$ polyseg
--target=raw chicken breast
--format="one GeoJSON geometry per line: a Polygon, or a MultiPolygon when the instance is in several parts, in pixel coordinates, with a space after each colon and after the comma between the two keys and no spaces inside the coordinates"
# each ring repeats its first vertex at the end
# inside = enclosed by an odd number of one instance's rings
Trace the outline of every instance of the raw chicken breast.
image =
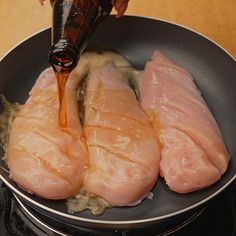
{"type": "Polygon", "coordinates": [[[146,64],[145,70],[140,80],[141,105],[148,115],[152,123],[161,145],[161,152],[160,171],[166,182],[169,187],[176,192],[185,193],[206,187],[216,182],[227,169],[229,157],[217,124],[195,85],[191,76],[187,71],[178,66],[165,56],[159,52],[155,52],[151,61],[146,64]]]}
{"type": "Polygon", "coordinates": [[[154,131],[148,118],[137,101],[134,93],[123,79],[122,75],[112,62],[92,72],[89,78],[85,103],[85,117],[84,126],[89,152],[90,167],[85,177],[85,185],[88,191],[97,194],[113,205],[120,206],[136,204],[149,194],[157,179],[159,160],[159,147],[155,137],[154,131]]]}
{"type": "Polygon", "coordinates": [[[87,161],[87,152],[85,145],[82,128],[79,121],[78,113],[78,109],[76,97],[76,90],[79,82],[78,79],[70,77],[67,83],[66,90],[66,105],[68,114],[68,129],[63,131],[58,128],[58,98],[56,81],[52,69],[46,69],[39,77],[31,91],[30,96],[26,103],[21,108],[19,113],[13,122],[10,135],[9,142],[6,152],[6,156],[10,172],[10,177],[21,187],[27,191],[45,198],[52,199],[63,199],[71,196],[78,192],[83,179],[85,169],[87,161]]]}

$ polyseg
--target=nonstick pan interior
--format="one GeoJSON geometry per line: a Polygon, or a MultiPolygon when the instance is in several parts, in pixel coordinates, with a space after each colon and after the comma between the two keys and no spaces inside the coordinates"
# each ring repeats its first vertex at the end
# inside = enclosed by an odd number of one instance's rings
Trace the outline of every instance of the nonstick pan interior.
{"type": "MultiPolygon", "coordinates": [[[[154,196],[152,200],[148,199],[144,200],[143,203],[135,207],[112,208],[107,210],[102,216],[92,216],[90,212],[86,211],[72,215],[67,212],[65,201],[52,201],[41,199],[26,193],[16,186],[8,177],[8,173],[2,169],[7,169],[2,160],[0,171],[1,177],[5,183],[27,202],[31,202],[31,206],[37,207],[45,212],[49,211],[53,211],[53,216],[57,215],[63,218],[72,218],[77,221],[82,222],[104,224],[134,224],[146,221],[156,221],[180,214],[197,206],[208,200],[217,194],[227,186],[235,178],[236,170],[236,93],[236,65],[235,60],[217,45],[200,35],[182,27],[163,21],[138,17],[127,16],[120,19],[111,16],[107,21],[103,23],[92,38],[91,44],[106,49],[114,50],[124,55],[137,69],[143,69],[146,61],[149,60],[154,50],[159,50],[171,58],[178,64],[187,69],[193,76],[197,85],[215,117],[220,127],[229,151],[231,158],[229,167],[225,175],[214,185],[206,189],[189,194],[184,195],[175,193],[169,190],[161,177],[153,190],[154,196]]],[[[50,45],[50,30],[47,29],[28,39],[19,45],[6,56],[2,60],[0,64],[0,93],[4,93],[9,101],[24,102],[28,96],[29,91],[40,72],[48,66],[47,57],[48,49],[50,45]]]]}

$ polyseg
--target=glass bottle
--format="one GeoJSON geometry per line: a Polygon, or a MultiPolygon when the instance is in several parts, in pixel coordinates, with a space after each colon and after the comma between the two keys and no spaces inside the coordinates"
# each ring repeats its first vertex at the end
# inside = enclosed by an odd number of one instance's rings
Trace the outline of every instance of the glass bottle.
{"type": "Polygon", "coordinates": [[[112,9],[112,0],[51,0],[51,2],[53,9],[52,42],[52,45],[49,51],[49,63],[53,68],[56,73],[68,73],[73,70],[77,64],[80,55],[88,42],[89,39],[101,21],[103,21],[109,14],[112,9]]]}

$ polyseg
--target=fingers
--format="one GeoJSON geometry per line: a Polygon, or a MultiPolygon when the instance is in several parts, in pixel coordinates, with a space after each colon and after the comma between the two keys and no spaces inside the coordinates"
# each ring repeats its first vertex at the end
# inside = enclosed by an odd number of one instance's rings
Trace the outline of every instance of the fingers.
{"type": "Polygon", "coordinates": [[[117,12],[117,17],[121,17],[124,13],[126,10],[128,6],[128,1],[130,0],[114,0],[114,4],[113,4],[115,9],[117,12]]]}
{"type": "Polygon", "coordinates": [[[43,5],[44,5],[44,1],[46,0],[39,0],[40,4],[43,5]]]}
{"type": "MultiPolygon", "coordinates": [[[[117,12],[117,17],[121,17],[123,15],[127,8],[128,4],[128,1],[130,0],[113,0],[113,4],[115,9],[117,12]]],[[[43,6],[43,4],[45,0],[39,0],[39,1],[43,6]]]]}

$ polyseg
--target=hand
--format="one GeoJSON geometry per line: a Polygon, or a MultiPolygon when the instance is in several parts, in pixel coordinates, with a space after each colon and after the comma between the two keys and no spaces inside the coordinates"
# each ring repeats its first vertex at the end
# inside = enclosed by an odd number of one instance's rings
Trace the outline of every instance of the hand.
{"type": "MultiPolygon", "coordinates": [[[[130,0],[113,0],[112,3],[113,1],[113,5],[115,9],[117,12],[117,17],[121,17],[123,15],[127,8],[128,4],[128,1],[130,0]]],[[[39,1],[43,6],[43,2],[46,0],[39,0],[39,1]]]]}
{"type": "Polygon", "coordinates": [[[128,1],[130,0],[113,0],[113,5],[115,9],[117,12],[117,17],[121,17],[124,13],[126,10],[128,6],[128,1]]]}

